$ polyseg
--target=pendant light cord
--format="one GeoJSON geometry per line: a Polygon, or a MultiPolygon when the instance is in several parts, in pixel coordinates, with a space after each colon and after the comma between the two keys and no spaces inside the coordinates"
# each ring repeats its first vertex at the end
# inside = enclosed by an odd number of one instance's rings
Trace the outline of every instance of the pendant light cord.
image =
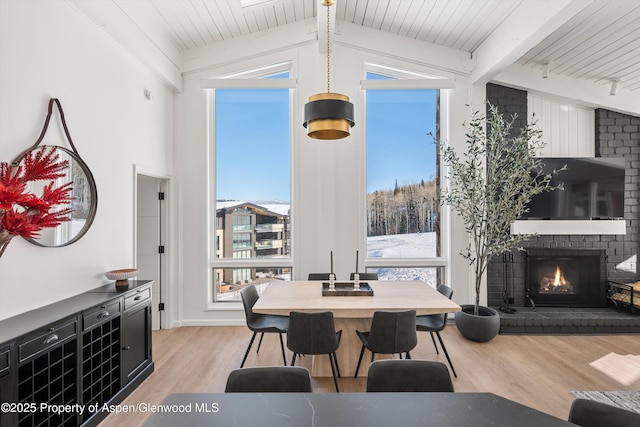
{"type": "Polygon", "coordinates": [[[329,11],[330,4],[327,4],[326,8],[327,12],[327,29],[326,27],[327,35],[327,93],[330,93],[330,9],[329,11]]]}

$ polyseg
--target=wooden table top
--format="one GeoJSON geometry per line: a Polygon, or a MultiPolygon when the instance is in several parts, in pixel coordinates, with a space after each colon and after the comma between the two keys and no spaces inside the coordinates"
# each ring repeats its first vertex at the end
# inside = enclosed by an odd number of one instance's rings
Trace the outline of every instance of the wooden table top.
{"type": "Polygon", "coordinates": [[[447,298],[423,281],[382,281],[368,281],[374,292],[374,296],[322,296],[322,281],[284,281],[272,282],[266,287],[257,303],[253,307],[253,312],[266,314],[287,315],[292,311],[304,311],[309,312],[332,311],[335,318],[371,318],[374,312],[379,310],[396,311],[415,309],[417,315],[457,312],[461,310],[460,306],[447,298]]]}

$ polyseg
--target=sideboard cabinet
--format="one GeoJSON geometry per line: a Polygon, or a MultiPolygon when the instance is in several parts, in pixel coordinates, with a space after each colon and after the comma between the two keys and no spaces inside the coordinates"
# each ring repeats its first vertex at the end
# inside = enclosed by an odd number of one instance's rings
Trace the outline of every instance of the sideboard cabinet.
{"type": "Polygon", "coordinates": [[[5,404],[0,412],[0,427],[44,426],[94,426],[107,416],[104,406],[118,404],[153,372],[151,337],[151,281],[131,281],[127,290],[118,292],[113,284],[104,286],[62,301],[0,321],[0,402],[5,404]],[[54,405],[66,405],[68,412],[56,411],[54,405]]]}

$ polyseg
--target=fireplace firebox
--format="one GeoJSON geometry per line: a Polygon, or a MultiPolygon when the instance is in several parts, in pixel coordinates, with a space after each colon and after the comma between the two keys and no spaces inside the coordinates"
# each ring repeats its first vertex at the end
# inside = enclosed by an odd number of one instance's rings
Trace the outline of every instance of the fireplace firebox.
{"type": "Polygon", "coordinates": [[[527,270],[526,277],[525,301],[528,306],[565,307],[606,307],[606,254],[605,250],[583,249],[554,249],[546,248],[544,249],[527,249],[526,266],[527,270]]]}

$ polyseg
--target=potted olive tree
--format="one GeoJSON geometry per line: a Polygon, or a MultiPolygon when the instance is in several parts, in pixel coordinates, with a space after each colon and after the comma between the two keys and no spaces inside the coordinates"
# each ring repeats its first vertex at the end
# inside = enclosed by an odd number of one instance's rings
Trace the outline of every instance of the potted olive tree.
{"type": "Polygon", "coordinates": [[[522,250],[518,245],[532,236],[527,234],[512,234],[510,225],[527,211],[531,197],[542,192],[556,190],[550,179],[562,169],[546,174],[542,172],[542,162],[536,156],[542,146],[541,133],[534,125],[527,125],[513,137],[512,130],[515,116],[505,119],[495,106],[488,104],[487,115],[475,111],[466,125],[466,148],[460,153],[450,146],[442,147],[443,160],[447,168],[448,187],[441,192],[441,202],[449,205],[461,218],[469,235],[468,245],[460,254],[472,266],[475,276],[475,304],[462,305],[462,311],[455,314],[456,326],[464,337],[477,341],[488,341],[497,335],[500,325],[499,313],[492,308],[480,306],[480,295],[482,278],[492,257],[516,248],[522,250]]]}

